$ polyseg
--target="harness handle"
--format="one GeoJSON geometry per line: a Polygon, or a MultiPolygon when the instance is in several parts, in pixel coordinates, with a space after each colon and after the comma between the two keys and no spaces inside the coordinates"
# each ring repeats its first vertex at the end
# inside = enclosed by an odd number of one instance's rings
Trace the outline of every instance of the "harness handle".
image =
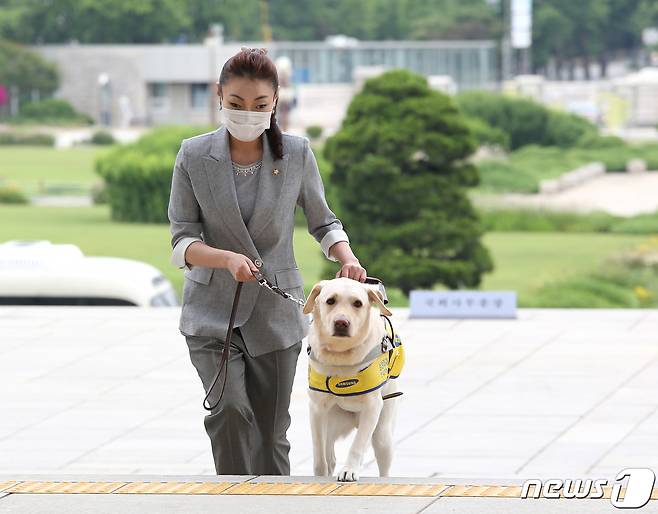
{"type": "MultiPolygon", "coordinates": [[[[383,314],[379,314],[385,318],[389,325],[391,329],[391,343],[393,349],[395,346],[395,334],[394,329],[389,317],[383,314]]],[[[403,392],[399,391],[398,392],[390,393],[382,397],[383,399],[384,400],[399,396],[403,394],[403,392]]]]}
{"type": "Polygon", "coordinates": [[[388,323],[391,329],[391,343],[392,347],[395,347],[395,334],[394,329],[389,317],[383,314],[380,314],[380,316],[384,317],[388,323]]]}

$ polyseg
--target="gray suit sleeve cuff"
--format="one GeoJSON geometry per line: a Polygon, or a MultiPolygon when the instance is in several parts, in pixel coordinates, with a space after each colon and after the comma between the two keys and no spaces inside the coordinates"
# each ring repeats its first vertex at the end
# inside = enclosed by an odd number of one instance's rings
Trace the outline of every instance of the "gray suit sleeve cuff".
{"type": "Polygon", "coordinates": [[[337,258],[329,254],[329,250],[332,245],[340,241],[345,241],[349,243],[349,239],[346,232],[341,229],[336,229],[330,231],[325,234],[320,243],[321,248],[326,258],[334,262],[338,262],[337,258]]]}
{"type": "Polygon", "coordinates": [[[171,262],[180,269],[184,269],[190,271],[193,266],[188,264],[185,260],[185,253],[187,249],[190,244],[196,241],[203,241],[203,239],[196,237],[184,237],[177,243],[172,252],[171,262]]]}

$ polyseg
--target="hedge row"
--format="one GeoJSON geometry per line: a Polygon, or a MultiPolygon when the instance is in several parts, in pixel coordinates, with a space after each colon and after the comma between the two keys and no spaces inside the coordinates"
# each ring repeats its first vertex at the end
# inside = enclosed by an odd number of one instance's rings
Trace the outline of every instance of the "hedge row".
{"type": "Polygon", "coordinates": [[[556,211],[545,209],[483,209],[479,210],[479,214],[486,231],[500,231],[557,232],[583,232],[629,234],[653,234],[658,233],[658,212],[627,217],[616,216],[603,211],[598,211],[587,213],[556,211]]]}
{"type": "Polygon", "coordinates": [[[55,142],[55,137],[49,134],[33,133],[7,132],[0,132],[0,145],[26,145],[49,146],[54,146],[55,142]]]}
{"type": "Polygon", "coordinates": [[[456,100],[461,111],[470,118],[475,118],[490,128],[486,130],[483,126],[477,127],[480,135],[490,135],[489,130],[502,131],[508,140],[505,148],[515,150],[526,145],[555,146],[563,148],[578,146],[581,141],[592,141],[598,137],[598,128],[586,119],[577,115],[549,108],[532,100],[521,97],[512,97],[491,92],[477,91],[467,91],[457,95],[456,100]]]}
{"type": "Polygon", "coordinates": [[[174,162],[183,139],[213,130],[217,127],[166,126],[156,128],[132,144],[118,146],[96,160],[95,170],[104,179],[107,198],[110,205],[112,220],[120,221],[163,223],[168,222],[167,212],[174,162]]]}
{"type": "MultiPolygon", "coordinates": [[[[652,143],[630,145],[623,143],[619,145],[615,143],[607,146],[601,144],[567,149],[529,145],[511,153],[506,161],[491,160],[479,162],[480,189],[497,192],[514,192],[533,193],[538,191],[540,180],[555,178],[589,162],[600,161],[604,163],[606,170],[614,172],[625,171],[627,162],[632,159],[640,158],[646,160],[649,170],[658,170],[658,144],[652,143]]],[[[605,143],[605,138],[598,143],[605,143]]]]}

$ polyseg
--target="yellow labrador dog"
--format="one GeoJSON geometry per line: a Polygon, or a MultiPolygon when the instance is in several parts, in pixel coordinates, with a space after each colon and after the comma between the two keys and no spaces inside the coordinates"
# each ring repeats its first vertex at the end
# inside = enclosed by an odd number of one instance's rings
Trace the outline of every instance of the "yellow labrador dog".
{"type": "MultiPolygon", "coordinates": [[[[349,435],[353,429],[357,429],[345,466],[337,476],[337,481],[357,481],[368,444],[372,444],[381,477],[388,476],[392,458],[392,441],[396,410],[396,401],[392,399],[383,400],[383,396],[397,391],[397,380],[388,380],[381,386],[369,392],[367,388],[349,395],[342,395],[342,390],[336,389],[354,387],[354,381],[343,377],[353,377],[384,353],[382,347],[388,321],[381,314],[391,317],[392,313],[384,304],[382,294],[376,287],[345,277],[321,281],[314,285],[306,301],[303,312],[314,314],[308,335],[310,416],[313,446],[314,472],[316,476],[333,476],[336,460],[334,446],[336,441],[349,435]],[[334,383],[336,394],[325,389],[324,384],[337,377],[339,381],[334,383]],[[314,379],[318,388],[312,387],[314,379]]],[[[386,364],[380,360],[376,365],[386,374],[386,364]]]]}

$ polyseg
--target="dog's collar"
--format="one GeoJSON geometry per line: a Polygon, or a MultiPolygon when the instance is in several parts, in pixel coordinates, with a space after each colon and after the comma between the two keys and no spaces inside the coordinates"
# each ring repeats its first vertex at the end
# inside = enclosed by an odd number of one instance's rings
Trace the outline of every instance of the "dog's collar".
{"type": "Polygon", "coordinates": [[[364,367],[354,376],[336,375],[324,375],[315,370],[311,365],[312,355],[312,348],[308,346],[307,351],[309,355],[308,374],[309,389],[329,393],[338,396],[351,396],[365,394],[381,387],[391,378],[398,378],[404,364],[404,350],[399,336],[394,333],[392,325],[387,318],[390,330],[387,326],[387,332],[379,345],[369,352],[359,365],[372,360],[368,365],[364,367]]]}

